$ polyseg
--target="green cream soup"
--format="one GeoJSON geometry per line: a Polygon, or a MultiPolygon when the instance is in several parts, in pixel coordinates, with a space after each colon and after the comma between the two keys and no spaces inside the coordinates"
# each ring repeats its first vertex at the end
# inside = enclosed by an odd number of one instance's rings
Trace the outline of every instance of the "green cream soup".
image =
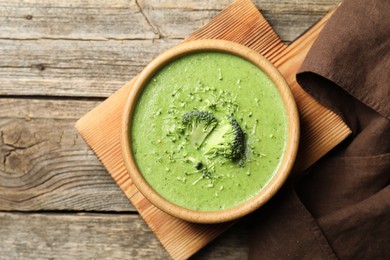
{"type": "Polygon", "coordinates": [[[287,120],[282,100],[272,81],[253,64],[237,56],[218,52],[202,52],[188,55],[171,62],[153,76],[140,95],[133,117],[133,125],[131,130],[132,148],[139,170],[150,185],[160,194],[172,203],[192,210],[209,211],[218,211],[234,207],[256,195],[269,181],[277,170],[284,154],[287,135],[287,120]],[[220,124],[234,120],[242,130],[244,146],[239,156],[228,158],[219,153],[209,153],[210,139],[219,134],[220,124]],[[204,112],[215,117],[216,126],[202,141],[194,145],[189,127],[183,123],[183,116],[191,111],[204,112]]]}

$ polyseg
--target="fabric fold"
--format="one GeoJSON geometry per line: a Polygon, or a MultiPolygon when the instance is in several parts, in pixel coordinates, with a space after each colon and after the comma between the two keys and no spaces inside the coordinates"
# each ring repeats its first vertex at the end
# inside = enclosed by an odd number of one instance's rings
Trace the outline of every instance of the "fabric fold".
{"type": "Polygon", "coordinates": [[[297,79],[304,89],[321,100],[327,98],[322,96],[322,92],[333,92],[336,85],[341,88],[350,95],[388,119],[390,119],[390,35],[390,1],[384,0],[345,0],[329,21],[310,50],[305,61],[298,72],[297,79]],[[334,83],[331,87],[328,82],[317,86],[307,81],[312,80],[316,75],[334,83]],[[324,88],[324,84],[330,88],[326,90],[318,88],[324,88]]]}
{"type": "Polygon", "coordinates": [[[256,227],[253,231],[248,259],[390,259],[390,187],[390,5],[390,0],[345,0],[331,18],[310,50],[297,75],[297,80],[302,88],[324,105],[340,115],[353,132],[351,136],[321,159],[303,174],[291,175],[289,181],[289,188],[285,187],[273,200],[253,215],[256,227]]]}

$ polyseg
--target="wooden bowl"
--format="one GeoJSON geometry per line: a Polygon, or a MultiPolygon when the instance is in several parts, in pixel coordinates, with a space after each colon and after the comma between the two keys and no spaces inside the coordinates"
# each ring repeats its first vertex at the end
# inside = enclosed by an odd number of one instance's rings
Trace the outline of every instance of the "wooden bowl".
{"type": "Polygon", "coordinates": [[[145,68],[138,77],[133,87],[124,110],[121,137],[121,144],[123,160],[133,182],[141,193],[154,205],[165,212],[173,216],[187,221],[199,223],[216,223],[230,221],[241,217],[255,210],[267,202],[278,191],[285,181],[291,170],[296,157],[299,139],[299,118],[294,98],[287,83],[279,72],[271,63],[258,53],[249,48],[239,44],[228,41],[218,40],[197,40],[186,43],[183,43],[164,52],[155,59],[148,65],[145,68]],[[168,63],[180,57],[193,53],[207,51],[214,51],[223,52],[235,55],[245,59],[260,68],[273,82],[277,88],[284,103],[287,120],[287,124],[288,134],[286,144],[285,152],[278,169],[267,185],[260,190],[255,196],[243,203],[235,207],[226,210],[209,212],[192,210],[181,207],[170,202],[155,191],[144,178],[138,167],[132,152],[131,134],[132,120],[133,114],[138,98],[144,87],[149,81],[153,75],[168,63]]]}

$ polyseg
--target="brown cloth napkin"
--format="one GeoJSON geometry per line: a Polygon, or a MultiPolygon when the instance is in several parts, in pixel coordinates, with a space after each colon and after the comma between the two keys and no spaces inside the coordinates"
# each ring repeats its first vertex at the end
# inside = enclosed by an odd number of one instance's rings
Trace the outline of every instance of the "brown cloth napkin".
{"type": "Polygon", "coordinates": [[[296,77],[301,86],[321,103],[339,114],[352,130],[352,135],[307,171],[303,173],[293,174],[281,191],[267,205],[251,216],[255,227],[250,242],[249,259],[390,259],[390,74],[390,0],[345,0],[332,17],[309,52],[296,77]]]}

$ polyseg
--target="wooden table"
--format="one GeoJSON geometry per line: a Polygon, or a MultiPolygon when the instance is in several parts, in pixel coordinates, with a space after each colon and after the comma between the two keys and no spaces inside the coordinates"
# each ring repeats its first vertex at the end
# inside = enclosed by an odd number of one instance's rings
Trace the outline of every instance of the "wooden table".
{"type": "MultiPolygon", "coordinates": [[[[112,94],[134,76],[161,51],[177,44],[193,31],[206,23],[232,0],[195,0],[185,1],[163,0],[56,0],[0,0],[0,259],[145,259],[168,258],[167,254],[153,234],[74,128],[75,121],[112,94]]],[[[341,1],[337,0],[301,0],[297,1],[277,0],[256,0],[256,4],[284,42],[291,42],[341,1]]],[[[241,259],[247,256],[251,222],[241,221],[197,254],[194,259],[241,259]]]]}

